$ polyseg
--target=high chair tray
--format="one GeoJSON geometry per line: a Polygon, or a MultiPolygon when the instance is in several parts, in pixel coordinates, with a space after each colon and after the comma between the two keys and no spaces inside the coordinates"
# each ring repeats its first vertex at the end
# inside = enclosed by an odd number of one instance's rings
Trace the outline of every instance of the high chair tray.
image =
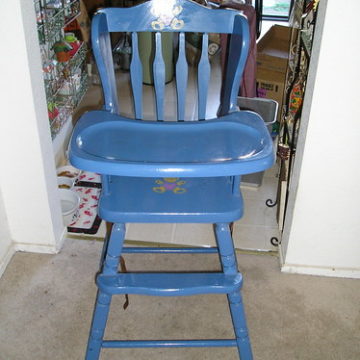
{"type": "Polygon", "coordinates": [[[238,175],[261,171],[268,168],[273,164],[274,158],[271,138],[260,116],[252,112],[244,111],[232,113],[221,118],[203,121],[173,122],[163,122],[136,120],[129,119],[104,111],[91,111],[82,116],[76,126],[71,140],[69,156],[71,163],[78,168],[103,174],[114,175],[139,176],[151,177],[156,176],[189,176],[193,177],[238,175]]]}

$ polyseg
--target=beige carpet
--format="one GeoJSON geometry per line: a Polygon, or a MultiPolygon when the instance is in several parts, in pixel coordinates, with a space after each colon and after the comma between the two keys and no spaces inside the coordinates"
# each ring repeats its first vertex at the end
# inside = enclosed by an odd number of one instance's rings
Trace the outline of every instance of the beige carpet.
{"type": "MultiPolygon", "coordinates": [[[[317,360],[360,359],[360,280],[327,278],[284,274],[280,273],[277,258],[269,255],[250,255],[238,254],[239,265],[244,277],[244,298],[254,355],[257,360],[291,360],[300,359],[317,360]]],[[[97,270],[101,246],[101,242],[74,240],[68,240],[60,254],[52,255],[17,253],[14,257],[0,281],[0,360],[83,360],[95,295],[94,275],[97,270]]],[[[144,338],[216,338],[233,337],[225,295],[209,295],[183,298],[167,298],[131,296],[128,310],[122,310],[124,298],[120,296],[115,297],[108,325],[107,337],[144,338]]],[[[209,349],[127,349],[103,350],[102,359],[171,360],[180,359],[187,360],[238,359],[236,351],[232,348],[209,349]]],[[[210,270],[218,269],[217,255],[144,255],[125,255],[129,271],[142,269],[165,270],[173,268],[179,270],[203,269],[210,270]]]]}

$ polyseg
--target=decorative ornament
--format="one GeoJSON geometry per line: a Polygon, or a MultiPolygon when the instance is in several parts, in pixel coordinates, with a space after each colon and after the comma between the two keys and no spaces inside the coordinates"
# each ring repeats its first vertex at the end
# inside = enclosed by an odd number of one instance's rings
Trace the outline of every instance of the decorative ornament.
{"type": "Polygon", "coordinates": [[[176,18],[182,11],[184,9],[180,5],[176,4],[176,0],[154,0],[152,5],[151,12],[157,19],[151,22],[151,27],[155,30],[159,31],[164,29],[165,27],[169,27],[174,30],[180,30],[184,25],[184,21],[180,19],[176,18]]]}

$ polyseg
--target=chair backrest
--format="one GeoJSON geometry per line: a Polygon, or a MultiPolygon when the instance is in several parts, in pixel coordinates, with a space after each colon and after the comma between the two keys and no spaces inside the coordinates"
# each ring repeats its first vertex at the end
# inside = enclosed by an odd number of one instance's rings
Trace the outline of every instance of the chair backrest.
{"type": "Polygon", "coordinates": [[[197,79],[198,99],[197,103],[199,120],[205,119],[210,75],[210,65],[208,51],[209,33],[224,33],[231,34],[228,51],[227,69],[221,93],[221,111],[222,115],[237,109],[237,98],[241,79],[248,53],[249,34],[247,20],[241,13],[232,10],[222,9],[210,9],[188,0],[151,0],[139,5],[127,8],[107,8],[99,10],[95,15],[92,21],[92,45],[102,84],[104,99],[104,109],[114,113],[120,114],[110,37],[110,33],[117,32],[127,32],[131,34],[132,52],[130,67],[131,85],[134,103],[134,113],[136,119],[143,119],[142,89],[143,85],[142,65],[139,54],[138,37],[139,32],[153,32],[155,37],[155,53],[152,67],[153,73],[157,120],[164,120],[165,68],[162,50],[162,32],[170,32],[177,33],[178,39],[178,56],[176,60],[175,71],[177,99],[177,120],[182,121],[185,116],[185,100],[188,78],[188,66],[186,58],[185,33],[202,33],[202,47],[197,72],[197,79]]]}

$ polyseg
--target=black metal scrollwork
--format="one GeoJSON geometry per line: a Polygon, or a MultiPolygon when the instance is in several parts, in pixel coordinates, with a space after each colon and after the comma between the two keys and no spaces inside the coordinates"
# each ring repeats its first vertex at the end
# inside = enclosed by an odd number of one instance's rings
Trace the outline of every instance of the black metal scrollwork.
{"type": "Polygon", "coordinates": [[[272,237],[270,240],[270,241],[272,245],[277,247],[280,243],[281,245],[281,241],[276,237],[272,237]]]}
{"type": "Polygon", "coordinates": [[[277,201],[274,202],[272,199],[267,199],[265,203],[268,207],[273,207],[277,205],[277,201]]]}

